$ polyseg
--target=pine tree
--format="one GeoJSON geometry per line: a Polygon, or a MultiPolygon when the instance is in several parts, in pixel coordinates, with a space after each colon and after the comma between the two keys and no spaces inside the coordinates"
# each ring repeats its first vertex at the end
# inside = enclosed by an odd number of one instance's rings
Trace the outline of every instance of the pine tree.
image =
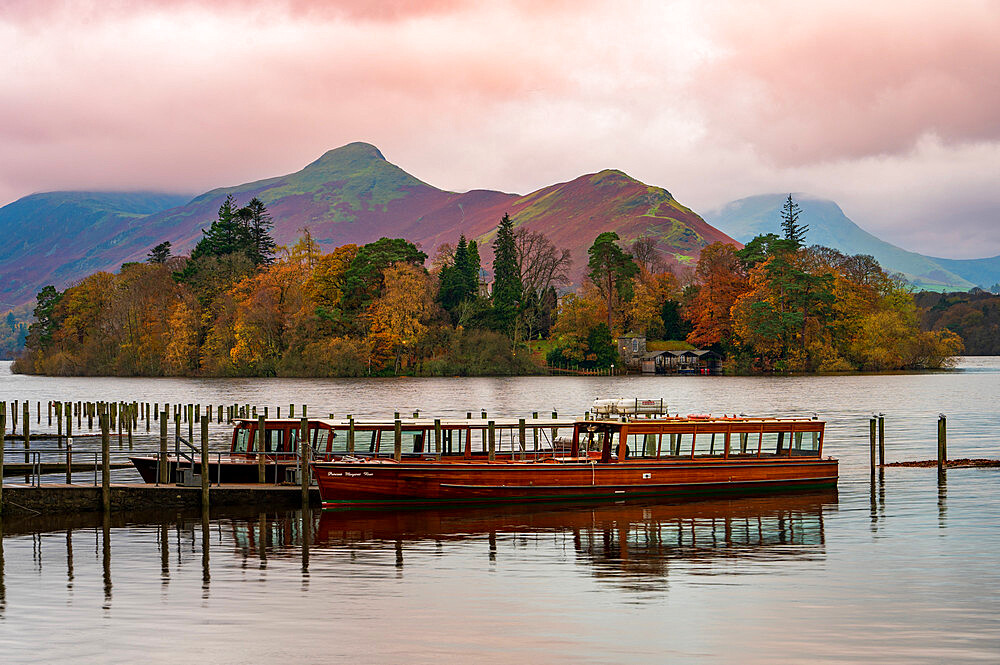
{"type": "Polygon", "coordinates": [[[147,262],[151,264],[163,264],[171,257],[171,241],[164,241],[152,248],[147,255],[147,262]]]}
{"type": "Polygon", "coordinates": [[[196,246],[191,255],[191,261],[204,256],[221,256],[248,251],[250,243],[249,232],[240,219],[240,213],[233,196],[229,194],[219,209],[217,220],[213,221],[209,229],[203,231],[203,237],[196,246]]]}
{"type": "Polygon", "coordinates": [[[464,268],[464,277],[466,293],[471,297],[478,297],[481,266],[481,261],[476,240],[471,240],[468,246],[468,255],[466,264],[464,268]]]}
{"type": "Polygon", "coordinates": [[[250,200],[245,208],[241,209],[241,214],[245,209],[246,229],[250,243],[251,255],[256,265],[269,265],[273,262],[275,247],[275,242],[269,231],[274,227],[271,216],[264,203],[255,197],[250,200]]]}
{"type": "Polygon", "coordinates": [[[798,220],[801,210],[799,206],[794,201],[790,193],[782,208],[781,216],[782,220],[781,225],[785,235],[785,239],[794,242],[798,248],[803,245],[805,235],[808,230],[808,226],[798,224],[798,220]]]}
{"type": "Polygon", "coordinates": [[[510,337],[516,329],[516,320],[520,310],[523,287],[520,274],[512,220],[506,212],[500,222],[493,245],[494,251],[494,260],[493,265],[494,279],[492,296],[496,320],[499,328],[510,337]]]}

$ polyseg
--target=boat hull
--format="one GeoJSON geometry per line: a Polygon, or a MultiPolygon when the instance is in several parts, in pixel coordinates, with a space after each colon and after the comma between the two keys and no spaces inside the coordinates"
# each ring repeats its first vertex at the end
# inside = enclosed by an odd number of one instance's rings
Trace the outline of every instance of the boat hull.
{"type": "MultiPolygon", "coordinates": [[[[209,479],[212,484],[220,483],[220,467],[221,469],[221,484],[255,484],[259,482],[259,472],[257,463],[252,460],[224,459],[220,460],[209,460],[209,479]]],[[[264,468],[266,485],[286,482],[287,470],[297,468],[297,461],[280,462],[269,461],[264,468]]],[[[129,457],[131,462],[146,483],[157,483],[158,464],[156,457],[129,457]]],[[[190,468],[190,464],[185,461],[179,467],[176,459],[169,459],[170,468],[169,475],[170,482],[178,482],[178,468],[190,468]]],[[[195,463],[195,473],[201,473],[201,463],[195,463]]]]}
{"type": "Polygon", "coordinates": [[[325,508],[504,502],[586,500],[615,500],[674,495],[726,495],[818,489],[836,487],[838,476],[837,460],[787,459],[780,460],[649,463],[635,462],[602,464],[585,462],[575,463],[518,462],[506,463],[378,463],[332,462],[314,464],[314,471],[325,508]]]}

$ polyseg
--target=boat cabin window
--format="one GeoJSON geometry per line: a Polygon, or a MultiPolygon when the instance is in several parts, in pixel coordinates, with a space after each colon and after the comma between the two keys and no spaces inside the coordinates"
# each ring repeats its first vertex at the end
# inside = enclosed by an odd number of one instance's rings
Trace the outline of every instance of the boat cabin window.
{"type": "Polygon", "coordinates": [[[750,456],[757,456],[761,438],[760,431],[756,432],[735,432],[730,435],[729,446],[729,457],[750,456]]]}
{"type": "Polygon", "coordinates": [[[707,456],[723,456],[725,451],[725,432],[699,432],[694,436],[693,455],[702,457],[707,456]]]}
{"type": "Polygon", "coordinates": [[[819,453],[820,433],[815,430],[810,432],[795,432],[792,438],[791,456],[817,456],[819,453]]]}
{"type": "Polygon", "coordinates": [[[658,456],[659,442],[660,435],[653,433],[642,433],[640,434],[629,434],[626,438],[626,445],[628,449],[629,457],[654,458],[658,456]]]}
{"type": "MultiPolygon", "coordinates": [[[[426,434],[425,430],[421,429],[407,430],[401,430],[401,455],[423,454],[425,452],[426,434]]],[[[394,430],[385,430],[381,432],[378,448],[378,454],[381,456],[391,456],[394,454],[395,434],[394,430]]]]}
{"type": "Polygon", "coordinates": [[[671,433],[664,435],[664,454],[667,456],[686,456],[691,454],[694,441],[693,433],[671,433]]]}
{"type": "Polygon", "coordinates": [[[284,430],[266,429],[265,432],[266,452],[275,452],[281,449],[282,443],[284,439],[284,430]]]}
{"type": "MultiPolygon", "coordinates": [[[[441,441],[442,453],[446,455],[464,455],[465,430],[459,429],[442,429],[441,435],[442,439],[441,441]]],[[[433,443],[430,445],[433,447],[433,443]]]]}
{"type": "Polygon", "coordinates": [[[235,430],[235,439],[233,447],[233,452],[244,453],[248,452],[248,445],[250,433],[250,429],[247,427],[241,427],[235,430]]]}

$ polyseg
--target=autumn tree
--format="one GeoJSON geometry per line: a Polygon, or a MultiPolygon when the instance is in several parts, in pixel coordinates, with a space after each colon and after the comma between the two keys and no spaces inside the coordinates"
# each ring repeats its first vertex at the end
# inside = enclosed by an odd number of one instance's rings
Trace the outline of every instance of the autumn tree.
{"type": "Polygon", "coordinates": [[[358,311],[368,306],[381,292],[384,282],[383,272],[389,267],[399,263],[405,263],[415,266],[421,266],[428,256],[412,243],[400,238],[391,239],[382,237],[377,241],[360,247],[345,273],[343,283],[344,296],[342,300],[345,310],[358,311]]]}
{"type": "Polygon", "coordinates": [[[722,243],[714,243],[702,249],[695,273],[697,283],[695,292],[686,308],[686,317],[691,323],[693,328],[686,340],[695,346],[706,347],[718,344],[731,344],[733,340],[732,320],[730,311],[734,303],[747,290],[748,282],[743,263],[735,247],[722,243]]]}
{"type": "Polygon", "coordinates": [[[609,330],[613,330],[613,320],[616,307],[631,299],[633,280],[639,270],[629,253],[624,252],[618,244],[619,236],[613,232],[602,232],[589,249],[588,277],[598,289],[605,300],[607,312],[607,323],[609,330]]]}
{"type": "Polygon", "coordinates": [[[364,318],[369,324],[368,339],[377,363],[381,364],[386,359],[393,359],[393,373],[398,373],[403,363],[408,362],[413,351],[427,331],[426,320],[434,307],[430,281],[424,268],[401,262],[384,269],[384,286],[380,294],[365,311],[364,318]]]}

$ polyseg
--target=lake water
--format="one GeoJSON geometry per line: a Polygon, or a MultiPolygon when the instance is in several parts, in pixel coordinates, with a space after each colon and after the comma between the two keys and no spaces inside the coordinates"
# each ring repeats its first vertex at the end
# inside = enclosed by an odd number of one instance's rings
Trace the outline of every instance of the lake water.
{"type": "MultiPolygon", "coordinates": [[[[935,458],[938,413],[948,415],[949,456],[1000,458],[1000,358],[965,358],[955,372],[817,377],[549,377],[454,379],[290,380],[73,379],[13,376],[0,364],[0,399],[23,399],[35,400],[129,400],[282,406],[308,404],[310,414],[385,415],[395,411],[462,417],[469,411],[516,417],[535,411],[580,416],[596,396],[664,397],[674,413],[817,415],[828,421],[825,452],[842,460],[838,492],[710,501],[372,513],[301,512],[182,514],[93,515],[5,519],[0,552],[0,662],[435,663],[644,663],[657,662],[732,663],[1000,663],[1000,469],[952,469],[940,480],[935,469],[889,468],[872,483],[868,465],[868,417],[881,411],[886,417],[887,461],[935,458]]],[[[213,426],[213,447],[225,446],[226,427],[213,426]]],[[[154,448],[143,427],[135,449],[154,448]]],[[[75,446],[85,450],[94,442],[82,437],[75,446]]]]}

